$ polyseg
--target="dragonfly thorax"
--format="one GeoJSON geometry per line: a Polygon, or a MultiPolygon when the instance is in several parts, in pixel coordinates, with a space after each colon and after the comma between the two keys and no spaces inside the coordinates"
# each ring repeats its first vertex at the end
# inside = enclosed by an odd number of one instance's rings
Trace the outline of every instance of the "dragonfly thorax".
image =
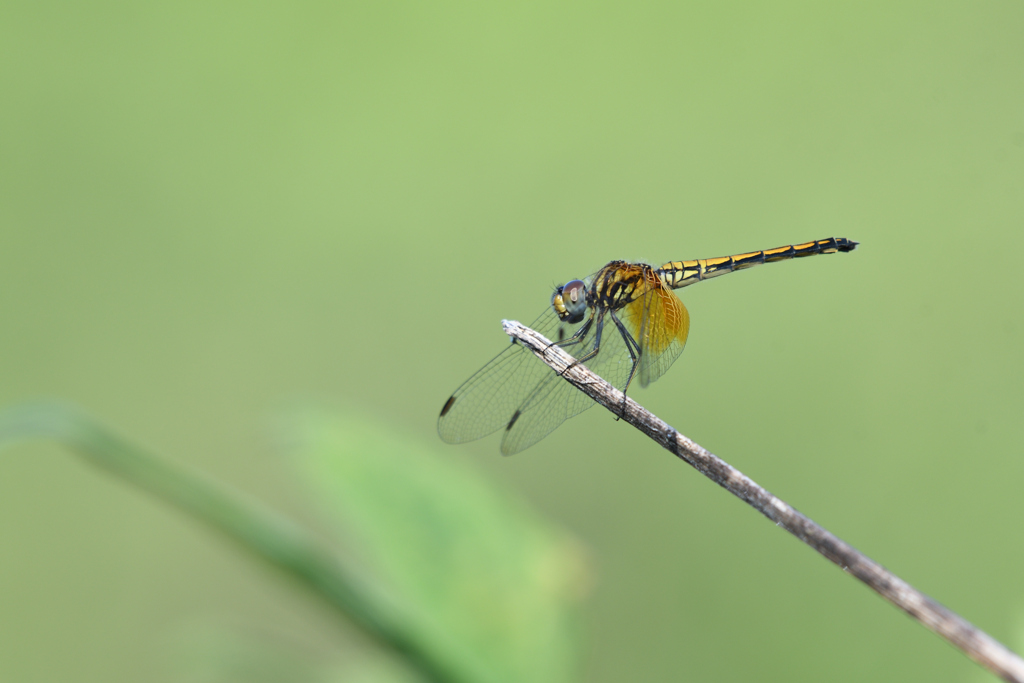
{"type": "Polygon", "coordinates": [[[561,321],[573,324],[582,322],[587,309],[587,289],[585,283],[580,280],[574,280],[556,288],[552,297],[552,306],[561,321]]]}
{"type": "Polygon", "coordinates": [[[661,283],[653,267],[647,264],[622,261],[611,261],[595,275],[591,296],[594,306],[615,311],[620,310],[653,289],[659,287],[661,283]]]}

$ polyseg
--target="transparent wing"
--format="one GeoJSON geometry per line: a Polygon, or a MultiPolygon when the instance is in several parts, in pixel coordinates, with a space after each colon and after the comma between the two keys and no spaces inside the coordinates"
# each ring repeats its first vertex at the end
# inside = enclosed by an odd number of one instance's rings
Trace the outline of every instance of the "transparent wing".
{"type": "MultiPolygon", "coordinates": [[[[450,443],[461,443],[477,439],[507,427],[513,416],[532,396],[536,396],[538,387],[554,372],[527,349],[518,344],[512,343],[458,388],[445,405],[438,422],[438,432],[443,440],[450,443]]],[[[563,326],[553,309],[549,308],[530,326],[553,341],[572,335],[572,326],[563,326]]]]}
{"type": "MultiPolygon", "coordinates": [[[[547,372],[531,393],[518,408],[516,419],[505,431],[501,444],[501,453],[508,455],[520,452],[545,437],[567,419],[575,416],[594,405],[594,401],[548,368],[542,361],[528,352],[532,361],[542,366],[547,372]]],[[[622,389],[630,373],[632,361],[621,334],[609,316],[599,316],[586,334],[573,343],[564,344],[562,348],[576,358],[584,357],[597,348],[599,353],[584,364],[617,388],[622,389]],[[603,327],[598,349],[598,330],[603,327]]],[[[575,327],[573,334],[577,332],[580,326],[575,327]]]]}
{"type": "Polygon", "coordinates": [[[544,438],[567,419],[592,406],[594,402],[552,371],[539,359],[535,357],[531,360],[548,368],[548,373],[536,387],[533,393],[517,410],[514,422],[504,431],[501,443],[501,451],[503,455],[511,455],[520,452],[544,438]]]}
{"type": "MultiPolygon", "coordinates": [[[[438,421],[438,433],[448,443],[461,443],[479,439],[500,429],[504,430],[501,446],[502,454],[509,455],[519,452],[541,440],[568,418],[575,416],[593,405],[593,400],[567,383],[531,352],[520,344],[511,344],[455,391],[446,404],[438,421]]],[[[630,371],[631,361],[622,337],[612,321],[606,315],[602,323],[595,322],[584,336],[564,346],[565,350],[576,358],[594,350],[599,324],[604,326],[599,353],[586,364],[621,389],[630,371]]],[[[550,307],[529,326],[552,341],[568,341],[584,324],[568,325],[561,322],[550,307]]]]}

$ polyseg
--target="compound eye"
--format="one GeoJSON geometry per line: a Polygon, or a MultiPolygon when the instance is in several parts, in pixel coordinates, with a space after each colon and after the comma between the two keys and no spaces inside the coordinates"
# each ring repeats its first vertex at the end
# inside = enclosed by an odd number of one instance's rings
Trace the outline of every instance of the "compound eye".
{"type": "Polygon", "coordinates": [[[573,324],[577,323],[583,320],[586,310],[586,285],[580,280],[574,280],[555,289],[552,299],[552,305],[560,320],[573,324]]]}

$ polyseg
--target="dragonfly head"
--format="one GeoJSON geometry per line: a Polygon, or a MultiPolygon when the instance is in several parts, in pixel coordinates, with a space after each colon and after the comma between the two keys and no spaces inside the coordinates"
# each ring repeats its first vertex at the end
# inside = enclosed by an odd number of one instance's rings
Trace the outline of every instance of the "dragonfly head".
{"type": "Polygon", "coordinates": [[[586,284],[580,280],[574,280],[562,286],[558,286],[555,290],[552,297],[552,306],[561,321],[576,324],[583,320],[587,308],[586,299],[586,284]]]}

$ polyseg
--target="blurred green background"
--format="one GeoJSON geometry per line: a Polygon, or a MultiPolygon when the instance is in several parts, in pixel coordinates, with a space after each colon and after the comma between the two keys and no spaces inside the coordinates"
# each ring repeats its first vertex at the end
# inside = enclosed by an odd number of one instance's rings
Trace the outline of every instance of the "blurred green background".
{"type": "MultiPolygon", "coordinates": [[[[497,437],[455,448],[438,442],[436,414],[453,389],[506,344],[499,319],[531,320],[547,305],[552,285],[588,274],[610,259],[663,260],[709,257],[832,236],[860,240],[859,251],[757,269],[681,291],[693,319],[689,347],[665,378],[633,397],[805,513],[1018,651],[1024,644],[1024,420],[1024,290],[1019,283],[1024,214],[1024,3],[1007,0],[988,3],[641,3],[27,3],[0,3],[0,406],[43,396],[72,400],[134,441],[210,473],[304,521],[316,518],[275,438],[274,421],[297,405],[355,406],[513,490],[587,547],[597,578],[583,609],[582,680],[984,681],[971,662],[782,531],[602,410],[589,410],[522,455],[499,458],[497,437]]],[[[288,641],[314,659],[344,658],[362,645],[320,604],[181,515],[43,443],[4,452],[0,462],[0,681],[164,681],[167,642],[191,623],[226,622],[288,641]]]]}

